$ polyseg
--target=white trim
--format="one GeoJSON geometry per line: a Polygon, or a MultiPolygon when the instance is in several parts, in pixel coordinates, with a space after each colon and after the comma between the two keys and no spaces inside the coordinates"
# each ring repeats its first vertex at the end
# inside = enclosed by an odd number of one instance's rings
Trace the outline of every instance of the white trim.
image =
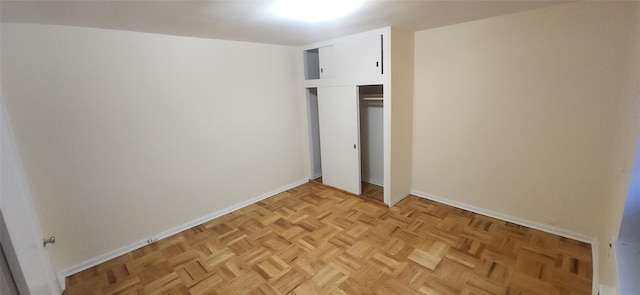
{"type": "MultiPolygon", "coordinates": [[[[152,238],[154,241],[159,240],[204,223],[234,211],[256,203],[265,199],[276,195],[290,189],[308,182],[309,180],[305,178],[250,199],[220,210],[178,226],[172,228],[159,233],[152,238]]],[[[64,283],[64,278],[117,257],[145,246],[148,245],[148,237],[123,247],[114,250],[81,263],[66,269],[59,272],[58,279],[64,283]]]]}
{"type": "MultiPolygon", "coordinates": [[[[3,215],[12,246],[14,248],[18,265],[22,272],[27,291],[33,293],[61,294],[63,289],[56,275],[49,253],[42,245],[43,232],[40,219],[37,213],[36,208],[17,144],[10,118],[9,111],[6,106],[1,90],[0,91],[0,117],[1,141],[0,165],[2,169],[1,189],[0,195],[4,195],[2,203],[4,208],[3,215]]],[[[19,291],[22,286],[17,281],[19,291]]]]}
{"type": "Polygon", "coordinates": [[[63,275],[62,272],[58,272],[56,275],[57,282],[59,285],[62,291],[61,290],[61,294],[64,294],[64,290],[66,289],[66,276],[63,275]]]}
{"type": "Polygon", "coordinates": [[[614,286],[617,286],[617,290],[621,295],[636,294],[640,284],[637,279],[637,275],[640,269],[640,244],[636,241],[630,242],[622,240],[614,240],[614,261],[617,280],[614,282],[614,286]]]}
{"type": "MultiPolygon", "coordinates": [[[[617,294],[622,289],[620,281],[620,273],[618,269],[618,252],[619,242],[618,238],[612,237],[612,251],[614,267],[616,281],[614,282],[615,288],[616,286],[615,293],[613,294],[617,294]]],[[[604,285],[600,285],[601,290],[603,286],[604,285]]]]}
{"type": "Polygon", "coordinates": [[[410,193],[416,196],[436,201],[445,204],[469,211],[517,224],[557,235],[587,243],[594,245],[594,238],[567,230],[519,218],[506,214],[493,211],[481,208],[455,201],[429,194],[413,190],[410,193]]]}

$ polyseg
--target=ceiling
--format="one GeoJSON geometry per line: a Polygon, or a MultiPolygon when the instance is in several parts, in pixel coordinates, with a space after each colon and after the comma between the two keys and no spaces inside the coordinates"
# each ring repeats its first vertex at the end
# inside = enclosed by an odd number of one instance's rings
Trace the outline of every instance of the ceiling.
{"type": "Polygon", "coordinates": [[[31,23],[65,25],[102,28],[187,36],[298,46],[317,42],[351,34],[387,26],[394,26],[415,31],[507,14],[563,3],[559,1],[433,1],[369,0],[356,12],[341,20],[315,23],[282,20],[269,13],[269,6],[273,1],[262,0],[186,1],[97,1],[93,0],[75,1],[9,1],[1,0],[0,5],[0,20],[4,23],[31,23]]]}

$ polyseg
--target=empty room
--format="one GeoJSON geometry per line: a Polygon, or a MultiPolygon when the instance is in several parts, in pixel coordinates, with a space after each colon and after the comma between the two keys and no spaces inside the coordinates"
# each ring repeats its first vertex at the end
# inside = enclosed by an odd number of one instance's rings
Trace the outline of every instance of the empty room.
{"type": "Polygon", "coordinates": [[[424,294],[431,295],[476,294],[638,294],[640,266],[640,1],[422,1],[342,0],[182,1],[1,1],[0,6],[0,124],[0,294],[424,294]]]}

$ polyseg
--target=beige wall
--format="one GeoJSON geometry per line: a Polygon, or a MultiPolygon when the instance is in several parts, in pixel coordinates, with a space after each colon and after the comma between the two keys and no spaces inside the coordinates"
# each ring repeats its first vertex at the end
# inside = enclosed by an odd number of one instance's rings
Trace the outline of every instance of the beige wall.
{"type": "Polygon", "coordinates": [[[410,193],[411,188],[412,140],[412,121],[414,69],[414,36],[413,32],[392,28],[391,33],[391,75],[390,79],[391,95],[391,103],[389,111],[391,115],[390,132],[390,176],[391,180],[390,185],[390,204],[394,204],[410,193]]]}
{"type": "Polygon", "coordinates": [[[637,102],[637,70],[632,73],[627,65],[630,58],[638,58],[637,51],[629,58],[631,27],[637,24],[638,3],[616,3],[590,2],[563,5],[419,32],[416,36],[412,188],[416,191],[576,234],[580,236],[597,238],[600,251],[601,278],[605,284],[613,284],[607,250],[623,206],[637,132],[637,109],[627,108],[637,102]],[[634,90],[624,90],[631,82],[623,84],[630,77],[635,79],[634,90]]]}
{"type": "Polygon", "coordinates": [[[308,178],[304,100],[299,97],[300,59],[296,48],[290,47],[63,26],[2,24],[2,87],[31,189],[45,234],[55,234],[58,242],[49,249],[56,268],[60,271],[219,210],[308,178]]]}

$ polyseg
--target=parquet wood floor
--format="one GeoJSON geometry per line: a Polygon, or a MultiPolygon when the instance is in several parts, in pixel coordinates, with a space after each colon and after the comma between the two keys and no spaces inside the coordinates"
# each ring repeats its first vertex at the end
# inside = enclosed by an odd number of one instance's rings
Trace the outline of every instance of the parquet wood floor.
{"type": "Polygon", "coordinates": [[[384,203],[383,187],[373,184],[362,181],[362,192],[361,196],[367,198],[368,198],[379,201],[384,203]]]}
{"type": "Polygon", "coordinates": [[[66,295],[85,294],[427,294],[432,295],[545,294],[591,294],[592,262],[590,245],[412,196],[389,208],[378,202],[369,201],[310,182],[116,258],[68,277],[66,295]]]}
{"type": "MultiPolygon", "coordinates": [[[[384,203],[384,192],[383,187],[378,185],[362,181],[361,184],[361,188],[362,192],[360,196],[361,197],[372,199],[384,203]]],[[[318,178],[311,180],[313,181],[322,184],[323,182],[321,177],[318,178]]]]}

